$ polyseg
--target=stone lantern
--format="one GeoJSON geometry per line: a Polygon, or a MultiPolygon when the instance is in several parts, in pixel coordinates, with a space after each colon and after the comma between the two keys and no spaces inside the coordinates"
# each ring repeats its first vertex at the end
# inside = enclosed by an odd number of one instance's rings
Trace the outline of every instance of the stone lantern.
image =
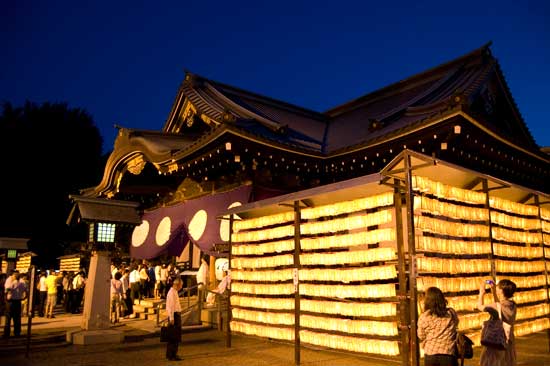
{"type": "Polygon", "coordinates": [[[66,223],[82,222],[88,225],[88,245],[91,249],[92,253],[88,275],[85,288],[84,306],[81,331],[67,333],[67,340],[77,344],[92,344],[122,342],[124,333],[111,329],[110,320],[110,253],[116,245],[120,229],[124,226],[135,226],[140,224],[141,220],[138,210],[139,203],[133,202],[75,196],[70,196],[74,204],[73,208],[66,223]]]}

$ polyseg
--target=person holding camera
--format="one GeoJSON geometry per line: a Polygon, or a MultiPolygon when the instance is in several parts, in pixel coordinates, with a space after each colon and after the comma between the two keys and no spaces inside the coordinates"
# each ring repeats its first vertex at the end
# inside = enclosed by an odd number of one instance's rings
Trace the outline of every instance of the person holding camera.
{"type": "Polygon", "coordinates": [[[495,282],[491,280],[485,280],[480,285],[479,296],[477,305],[477,309],[481,311],[485,311],[495,317],[497,316],[510,326],[509,332],[507,338],[506,348],[503,350],[483,346],[482,352],[480,358],[480,365],[485,366],[516,366],[515,338],[513,332],[513,325],[516,319],[517,307],[516,303],[512,299],[516,289],[516,285],[513,281],[506,279],[502,279],[495,287],[495,282]],[[484,305],[484,296],[487,286],[490,286],[495,302],[484,305]]]}

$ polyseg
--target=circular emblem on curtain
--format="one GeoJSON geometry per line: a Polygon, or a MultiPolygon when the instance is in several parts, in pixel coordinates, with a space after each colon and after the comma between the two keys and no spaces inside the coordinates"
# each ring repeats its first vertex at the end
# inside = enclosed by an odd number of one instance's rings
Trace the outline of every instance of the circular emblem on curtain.
{"type": "Polygon", "coordinates": [[[132,235],[132,246],[137,247],[141,246],[145,241],[149,232],[149,223],[147,220],[143,220],[141,224],[139,226],[135,227],[133,232],[132,235]]]}
{"type": "Polygon", "coordinates": [[[206,227],[208,216],[206,210],[198,210],[194,215],[189,224],[189,233],[192,238],[197,241],[201,238],[204,233],[206,227]]]}
{"type": "Polygon", "coordinates": [[[156,244],[159,246],[163,246],[169,240],[171,231],[171,221],[170,217],[167,216],[162,219],[157,228],[156,233],[156,244]]]}
{"type": "MultiPolygon", "coordinates": [[[[229,215],[225,215],[223,220],[221,220],[220,225],[220,237],[222,241],[229,241],[230,224],[229,220],[230,216],[229,215]]],[[[238,202],[234,202],[230,205],[229,205],[227,209],[229,209],[243,205],[241,203],[237,201],[238,202]]]]}

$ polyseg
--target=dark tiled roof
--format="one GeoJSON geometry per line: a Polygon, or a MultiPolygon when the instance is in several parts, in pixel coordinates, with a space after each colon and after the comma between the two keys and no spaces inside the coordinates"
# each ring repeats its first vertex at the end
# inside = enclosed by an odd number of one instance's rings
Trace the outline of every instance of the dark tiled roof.
{"type": "MultiPolygon", "coordinates": [[[[224,113],[228,113],[235,117],[233,127],[254,136],[269,140],[279,144],[329,155],[368,145],[414,128],[418,128],[419,124],[447,113],[454,108],[459,109],[468,104],[491,75],[497,74],[501,79],[509,99],[513,102],[496,60],[491,54],[488,45],[484,46],[456,59],[373,92],[323,113],[313,111],[188,73],[180,91],[200,112],[223,124],[224,113]]],[[[526,131],[523,138],[532,146],[536,145],[514,103],[512,107],[518,113],[519,130],[526,131]]]]}
{"type": "Polygon", "coordinates": [[[476,91],[483,80],[494,67],[494,59],[487,55],[488,50],[484,47],[454,61],[362,97],[355,101],[327,112],[332,118],[327,135],[327,149],[329,153],[377,140],[386,135],[393,135],[395,131],[402,131],[416,122],[425,120],[449,110],[453,105],[453,97],[459,95],[463,98],[467,98],[476,91]],[[372,121],[376,121],[378,128],[369,128],[372,121]]]}

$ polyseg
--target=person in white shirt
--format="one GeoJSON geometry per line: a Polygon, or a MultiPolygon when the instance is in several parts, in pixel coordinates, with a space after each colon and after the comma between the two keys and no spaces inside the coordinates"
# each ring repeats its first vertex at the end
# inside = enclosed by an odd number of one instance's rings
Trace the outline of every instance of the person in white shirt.
{"type": "Polygon", "coordinates": [[[129,277],[130,288],[131,290],[131,294],[132,304],[136,299],[139,300],[140,298],[140,283],[139,272],[137,268],[133,266],[133,270],[131,270],[129,277]]]}
{"type": "Polygon", "coordinates": [[[166,312],[168,316],[169,326],[172,327],[171,332],[171,336],[167,343],[166,354],[167,360],[178,361],[182,359],[177,355],[179,345],[181,338],[181,307],[179,299],[179,292],[183,286],[183,282],[179,276],[173,282],[172,287],[167,294],[166,303],[166,312]]]}
{"type": "Polygon", "coordinates": [[[206,288],[208,290],[208,277],[209,273],[208,256],[203,256],[201,259],[201,264],[197,272],[196,276],[196,280],[198,287],[199,302],[203,302],[205,299],[206,288]]]}
{"type": "Polygon", "coordinates": [[[4,338],[8,338],[10,335],[11,327],[11,323],[13,320],[14,328],[14,335],[18,338],[21,334],[21,302],[27,298],[27,288],[25,282],[20,280],[19,273],[17,270],[12,270],[10,277],[7,278],[5,282],[4,287],[6,302],[6,322],[4,326],[4,338]]]}
{"type": "Polygon", "coordinates": [[[154,294],[155,298],[160,298],[161,296],[161,284],[160,280],[161,274],[161,266],[159,262],[154,268],[155,277],[155,281],[154,294]]]}
{"type": "Polygon", "coordinates": [[[208,305],[213,305],[215,302],[216,294],[224,294],[226,291],[230,282],[230,278],[228,275],[228,271],[224,269],[223,273],[223,277],[216,289],[208,293],[206,301],[208,305]]]}
{"type": "Polygon", "coordinates": [[[168,268],[167,268],[166,264],[162,264],[160,271],[160,292],[161,298],[165,298],[168,290],[167,285],[168,278],[169,274],[168,268]]]}
{"type": "Polygon", "coordinates": [[[74,300],[72,303],[72,314],[76,314],[80,313],[80,308],[84,295],[85,279],[83,275],[83,271],[79,271],[74,278],[72,283],[74,294],[74,300]]]}
{"type": "Polygon", "coordinates": [[[40,275],[38,286],[37,286],[39,291],[38,310],[38,316],[43,317],[45,313],[46,302],[47,298],[47,290],[46,279],[47,273],[43,270],[40,275]]]}

